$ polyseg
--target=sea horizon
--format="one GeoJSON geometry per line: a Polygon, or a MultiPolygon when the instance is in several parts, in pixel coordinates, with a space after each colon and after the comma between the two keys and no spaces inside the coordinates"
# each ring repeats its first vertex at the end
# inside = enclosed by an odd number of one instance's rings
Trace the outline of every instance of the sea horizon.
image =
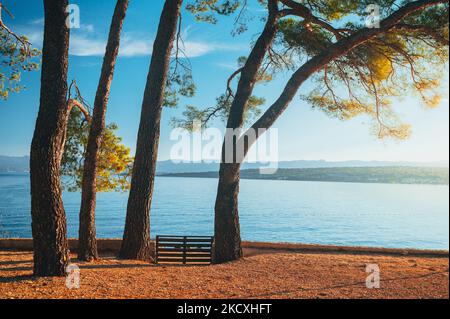
{"type": "MultiPolygon", "coordinates": [[[[330,182],[278,181],[274,180],[242,180],[240,207],[240,216],[242,227],[242,239],[246,241],[370,247],[449,250],[448,224],[448,185],[377,184],[330,182]],[[408,217],[408,224],[403,222],[408,217]]],[[[216,179],[157,176],[155,194],[151,211],[151,237],[158,235],[213,235],[214,199],[217,183],[216,179]]],[[[0,237],[31,238],[31,224],[28,174],[0,174],[0,237]]],[[[127,192],[98,193],[97,208],[97,238],[122,238],[128,196],[127,192]]],[[[63,192],[63,198],[68,222],[68,237],[78,238],[78,217],[80,201],[80,193],[63,192]]]]}

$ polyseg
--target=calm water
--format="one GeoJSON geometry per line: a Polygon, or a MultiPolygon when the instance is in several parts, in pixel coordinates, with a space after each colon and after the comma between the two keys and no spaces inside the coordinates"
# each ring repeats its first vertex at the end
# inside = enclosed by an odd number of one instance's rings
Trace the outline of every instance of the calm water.
{"type": "MultiPolygon", "coordinates": [[[[243,239],[259,241],[290,242],[327,244],[449,249],[449,186],[366,184],[314,182],[258,181],[246,180],[242,182],[240,201],[241,227],[243,239]]],[[[196,179],[160,177],[157,179],[152,211],[152,236],[159,234],[172,234],[209,235],[213,233],[213,208],[217,181],[213,179],[196,179]]],[[[25,175],[0,175],[0,236],[15,237],[31,237],[30,213],[29,177],[25,175]]],[[[98,196],[97,217],[97,235],[102,238],[121,237],[124,225],[127,194],[117,193],[103,193],[98,196]]],[[[64,201],[68,218],[69,235],[73,238],[77,236],[80,195],[76,193],[64,193],[64,201]]]]}

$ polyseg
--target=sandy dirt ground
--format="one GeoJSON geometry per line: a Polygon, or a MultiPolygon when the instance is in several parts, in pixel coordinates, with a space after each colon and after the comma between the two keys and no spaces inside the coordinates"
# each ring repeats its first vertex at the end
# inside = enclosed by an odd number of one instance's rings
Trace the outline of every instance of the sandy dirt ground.
{"type": "Polygon", "coordinates": [[[67,289],[65,278],[32,278],[32,252],[0,251],[0,298],[177,298],[343,298],[449,298],[449,258],[400,257],[380,255],[317,253],[302,253],[279,250],[259,250],[251,249],[246,251],[246,257],[239,261],[222,265],[204,266],[169,266],[155,265],[143,262],[118,260],[111,256],[103,256],[101,260],[93,263],[78,263],[75,258],[72,262],[80,267],[80,289],[67,289]],[[366,268],[368,264],[377,264],[380,270],[380,289],[366,289],[366,268]]]}

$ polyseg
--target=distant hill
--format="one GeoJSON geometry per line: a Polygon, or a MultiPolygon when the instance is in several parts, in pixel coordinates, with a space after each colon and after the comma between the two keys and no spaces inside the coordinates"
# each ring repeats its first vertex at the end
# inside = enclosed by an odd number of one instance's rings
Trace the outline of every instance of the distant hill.
{"type": "MultiPolygon", "coordinates": [[[[347,161],[333,162],[322,160],[298,160],[296,161],[282,161],[278,163],[278,168],[283,169],[323,168],[340,167],[449,167],[449,161],[420,163],[422,162],[401,162],[379,161],[347,161]]],[[[211,172],[218,171],[219,167],[219,163],[175,163],[169,160],[158,162],[157,169],[157,174],[180,173],[190,173],[211,172]]],[[[19,157],[0,156],[0,172],[17,172],[21,173],[29,171],[29,156],[19,157]]],[[[268,165],[259,163],[243,163],[243,169],[259,169],[268,165]]]]}
{"type": "MultiPolygon", "coordinates": [[[[430,162],[404,162],[382,161],[344,161],[334,162],[322,160],[298,160],[294,161],[282,161],[277,164],[280,169],[285,169],[320,168],[345,167],[449,167],[449,161],[430,162]]],[[[160,161],[158,163],[157,170],[158,174],[176,173],[207,172],[219,171],[219,163],[174,163],[171,161],[160,161]]],[[[266,167],[268,164],[254,163],[243,163],[243,169],[257,169],[266,167]]]]}
{"type": "MultiPolygon", "coordinates": [[[[274,174],[261,174],[260,170],[241,170],[241,179],[247,179],[281,180],[302,181],[317,181],[340,182],[371,183],[410,184],[424,184],[449,185],[449,169],[442,167],[394,167],[347,167],[325,168],[284,169],[280,169],[274,174]]],[[[218,172],[205,172],[203,173],[189,173],[167,174],[162,176],[179,177],[218,178],[218,172]]]]}
{"type": "Polygon", "coordinates": [[[19,157],[15,157],[3,156],[0,155],[0,172],[14,172],[21,173],[28,172],[29,170],[29,160],[30,160],[28,156],[19,157]]]}

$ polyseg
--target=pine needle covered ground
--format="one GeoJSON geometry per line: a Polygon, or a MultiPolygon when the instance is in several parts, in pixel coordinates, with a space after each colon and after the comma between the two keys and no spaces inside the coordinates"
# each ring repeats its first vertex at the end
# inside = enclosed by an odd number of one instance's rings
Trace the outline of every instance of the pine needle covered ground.
{"type": "Polygon", "coordinates": [[[32,252],[0,251],[0,298],[242,298],[449,298],[449,261],[447,257],[433,258],[406,256],[371,255],[344,253],[301,253],[285,250],[247,249],[246,253],[247,257],[242,260],[228,264],[200,267],[156,266],[145,262],[118,260],[114,257],[104,255],[100,261],[93,263],[79,263],[73,260],[81,269],[81,289],[67,289],[64,278],[43,278],[37,279],[32,277],[32,252]],[[380,267],[381,285],[380,289],[366,289],[366,268],[367,264],[376,264],[380,267]]]}

